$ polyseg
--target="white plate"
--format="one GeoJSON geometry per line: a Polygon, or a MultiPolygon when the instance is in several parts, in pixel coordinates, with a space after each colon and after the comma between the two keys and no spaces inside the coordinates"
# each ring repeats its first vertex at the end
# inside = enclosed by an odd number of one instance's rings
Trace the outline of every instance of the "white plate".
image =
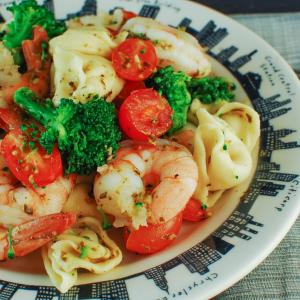
{"type": "MultiPolygon", "coordinates": [[[[234,21],[208,8],[188,1],[154,0],[111,0],[98,2],[99,8],[109,11],[117,7],[122,7],[148,17],[153,17],[172,26],[186,26],[187,30],[197,37],[200,43],[208,48],[216,73],[232,78],[240,84],[237,92],[238,100],[243,101],[248,98],[260,115],[262,128],[257,168],[247,191],[239,202],[240,197],[246,186],[228,193],[219,204],[214,216],[201,224],[192,224],[186,225],[176,243],[161,253],[147,257],[143,256],[128,255],[121,266],[103,276],[81,275],[80,280],[81,285],[75,287],[63,296],[54,288],[42,270],[42,263],[37,254],[15,261],[2,264],[0,275],[2,287],[0,294],[1,299],[76,299],[155,299],[159,300],[174,299],[206,299],[216,295],[242,278],[261,262],[276,246],[288,231],[298,216],[300,208],[299,186],[300,158],[300,123],[294,122],[299,118],[300,104],[300,91],[299,82],[292,70],[276,51],[260,38],[250,31],[234,21]]],[[[52,1],[45,1],[50,8],[54,9],[57,19],[93,13],[97,11],[97,1],[93,0],[60,1],[56,0],[53,7],[52,1]]],[[[3,5],[10,1],[0,1],[3,5]]]]}

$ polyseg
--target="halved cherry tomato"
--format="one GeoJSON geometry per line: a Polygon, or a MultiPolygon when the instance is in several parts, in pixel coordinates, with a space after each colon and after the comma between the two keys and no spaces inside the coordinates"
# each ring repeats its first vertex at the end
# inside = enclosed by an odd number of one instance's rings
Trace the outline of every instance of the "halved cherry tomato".
{"type": "Polygon", "coordinates": [[[60,153],[57,147],[54,147],[52,154],[47,154],[45,150],[36,142],[32,142],[21,129],[17,128],[7,134],[2,141],[1,146],[1,151],[9,169],[15,176],[18,179],[26,186],[32,188],[45,186],[53,182],[57,178],[62,175],[62,162],[60,153]]]}
{"type": "Polygon", "coordinates": [[[203,209],[201,204],[198,200],[191,198],[190,198],[183,212],[183,220],[191,221],[192,222],[196,222],[201,221],[207,218],[207,211],[203,209]]]}
{"type": "Polygon", "coordinates": [[[167,132],[172,125],[171,114],[172,116],[172,110],[166,99],[153,89],[141,89],[131,93],[129,97],[125,100],[121,106],[119,114],[119,122],[121,128],[128,137],[137,140],[146,141],[150,138],[158,137],[167,132]]]}
{"type": "Polygon", "coordinates": [[[130,231],[127,227],[125,230],[124,237],[127,250],[141,254],[151,254],[160,251],[172,243],[177,236],[180,230],[182,222],[182,213],[180,213],[172,219],[165,223],[161,224],[154,225],[150,224],[147,227],[145,226],[140,227],[138,230],[130,231]]]}
{"type": "Polygon", "coordinates": [[[21,126],[22,122],[19,111],[13,108],[0,108],[0,127],[6,131],[7,132],[16,128],[18,128],[21,126]]]}
{"type": "Polygon", "coordinates": [[[121,43],[112,53],[112,60],[113,66],[118,75],[122,78],[128,80],[135,81],[139,81],[144,80],[150,76],[154,71],[158,63],[158,60],[155,49],[152,42],[148,40],[144,40],[136,38],[130,38],[121,43]]]}
{"type": "Polygon", "coordinates": [[[125,10],[123,10],[123,21],[124,23],[128,20],[137,16],[137,14],[133,12],[125,10]]]}

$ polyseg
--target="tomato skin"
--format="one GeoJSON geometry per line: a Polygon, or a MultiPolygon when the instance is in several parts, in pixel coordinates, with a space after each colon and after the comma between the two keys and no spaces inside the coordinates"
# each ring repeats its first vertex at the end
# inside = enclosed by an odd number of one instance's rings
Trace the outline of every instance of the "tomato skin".
{"type": "Polygon", "coordinates": [[[201,203],[197,200],[192,198],[191,197],[183,211],[183,220],[194,222],[198,222],[203,220],[207,218],[207,211],[203,209],[201,203]]]}
{"type": "Polygon", "coordinates": [[[27,145],[24,150],[24,142],[29,143],[28,139],[22,131],[18,127],[7,134],[2,141],[1,146],[1,152],[5,160],[8,167],[15,177],[20,180],[22,184],[30,188],[34,188],[37,186],[43,187],[55,181],[58,177],[62,176],[62,162],[59,150],[55,145],[53,151],[50,155],[35,141],[36,148],[32,149],[27,145]]]}
{"type": "Polygon", "coordinates": [[[127,136],[135,140],[146,141],[160,136],[167,132],[172,125],[172,109],[166,99],[153,89],[142,89],[132,92],[130,95],[122,104],[119,112],[119,122],[121,128],[127,136]]]}
{"type": "Polygon", "coordinates": [[[21,126],[22,122],[20,115],[18,111],[12,108],[0,108],[0,127],[7,132],[16,128],[18,128],[21,126]]]}
{"type": "Polygon", "coordinates": [[[156,53],[156,51],[152,42],[148,40],[144,40],[136,38],[129,38],[123,42],[116,48],[112,51],[112,63],[115,70],[119,76],[123,79],[134,81],[139,81],[144,80],[152,74],[156,68],[158,63],[158,59],[156,53]]]}
{"type": "Polygon", "coordinates": [[[180,213],[172,219],[165,223],[161,224],[149,224],[147,227],[145,226],[140,227],[138,230],[131,231],[127,228],[125,228],[124,238],[127,250],[137,253],[142,254],[150,254],[158,252],[162,250],[171,244],[179,233],[182,223],[182,213],[180,213]]]}

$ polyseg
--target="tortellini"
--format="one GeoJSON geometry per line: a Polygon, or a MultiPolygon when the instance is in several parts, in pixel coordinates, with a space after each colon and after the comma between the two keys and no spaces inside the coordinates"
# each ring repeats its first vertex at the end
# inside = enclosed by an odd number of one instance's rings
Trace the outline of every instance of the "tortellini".
{"type": "Polygon", "coordinates": [[[104,28],[101,30],[91,26],[92,27],[85,27],[79,28],[69,29],[63,34],[55,38],[50,41],[50,52],[53,53],[57,47],[72,51],[77,51],[83,54],[96,55],[102,56],[107,58],[110,56],[111,52],[117,45],[117,44],[112,38],[108,31],[104,28]]]}
{"type": "MultiPolygon", "coordinates": [[[[193,197],[204,203],[209,207],[213,206],[223,193],[227,189],[237,186],[246,180],[249,176],[253,167],[252,163],[251,152],[256,144],[260,133],[260,124],[258,114],[250,107],[243,104],[234,102],[230,103],[223,102],[212,107],[207,107],[202,105],[199,100],[194,100],[190,109],[190,119],[196,120],[197,128],[194,127],[193,154],[198,166],[199,172],[199,178],[198,185],[193,197]],[[213,115],[209,111],[215,112],[213,115]]],[[[186,135],[188,131],[178,133],[179,137],[186,135]]]]}
{"type": "Polygon", "coordinates": [[[97,15],[96,16],[92,15],[84,16],[77,18],[72,19],[67,22],[67,26],[70,28],[87,27],[93,26],[100,29],[104,27],[107,28],[114,30],[119,30],[122,24],[124,19],[123,16],[123,10],[121,9],[115,9],[113,13],[114,14],[109,14],[103,11],[98,11],[97,15]]]}
{"type": "Polygon", "coordinates": [[[67,21],[67,24],[68,28],[73,28],[90,27],[92,26],[99,29],[104,28],[102,27],[108,28],[114,30],[119,30],[121,26],[123,23],[124,18],[123,9],[115,9],[113,13],[114,14],[109,14],[103,11],[98,11],[97,15],[95,16],[84,16],[67,21]]]}
{"type": "Polygon", "coordinates": [[[230,126],[233,131],[246,146],[249,151],[253,149],[256,144],[260,134],[260,122],[259,115],[252,108],[247,105],[236,102],[231,103],[227,103],[222,106],[216,113],[217,116],[222,119],[230,126]]]}
{"type": "Polygon", "coordinates": [[[77,51],[68,51],[59,47],[53,48],[53,61],[52,80],[54,87],[54,94],[53,101],[55,105],[59,104],[61,98],[67,98],[72,99],[76,103],[85,103],[96,95],[106,98],[106,101],[112,101],[115,97],[122,90],[123,82],[116,74],[110,61],[100,56],[83,54],[77,51]]]}
{"type": "Polygon", "coordinates": [[[112,101],[119,93],[123,89],[124,81],[118,77],[109,59],[112,51],[120,42],[126,38],[127,33],[121,34],[114,38],[112,36],[106,28],[105,27],[85,26],[68,29],[65,33],[55,38],[50,41],[50,52],[53,56],[52,75],[53,104],[58,105],[61,98],[67,98],[72,99],[76,103],[85,103],[91,99],[96,95],[103,97],[108,101],[112,101]]]}
{"type": "Polygon", "coordinates": [[[99,213],[97,210],[97,208],[95,200],[91,195],[91,184],[89,183],[79,183],[73,189],[63,207],[63,212],[71,212],[76,213],[77,216],[87,216],[99,218],[99,213]]]}
{"type": "Polygon", "coordinates": [[[112,239],[110,239],[107,234],[102,228],[100,223],[97,219],[89,217],[79,219],[74,227],[57,236],[55,240],[42,248],[42,256],[46,270],[53,284],[63,293],[68,291],[72,286],[76,284],[79,269],[84,269],[96,274],[100,274],[109,271],[118,265],[122,259],[122,252],[112,239]]]}
{"type": "Polygon", "coordinates": [[[21,76],[21,75],[18,71],[18,66],[14,64],[14,61],[10,51],[6,48],[2,42],[0,42],[0,87],[5,87],[13,84],[19,81],[21,76]]]}

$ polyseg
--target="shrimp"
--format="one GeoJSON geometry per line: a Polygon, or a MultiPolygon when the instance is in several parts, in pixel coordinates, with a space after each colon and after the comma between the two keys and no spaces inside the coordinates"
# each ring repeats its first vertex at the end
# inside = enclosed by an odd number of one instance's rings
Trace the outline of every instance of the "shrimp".
{"type": "Polygon", "coordinates": [[[38,97],[42,98],[47,97],[50,91],[50,72],[51,62],[49,56],[44,52],[43,45],[48,42],[49,39],[47,33],[41,26],[37,26],[34,30],[33,35],[33,40],[27,40],[23,41],[22,46],[23,53],[25,58],[27,68],[27,72],[20,76],[19,80],[10,85],[6,86],[1,92],[1,97],[5,100],[6,104],[12,104],[14,95],[17,90],[22,87],[27,87],[36,93],[38,97]]]}
{"type": "Polygon", "coordinates": [[[39,217],[9,229],[3,228],[0,229],[0,260],[5,260],[8,258],[12,258],[26,255],[31,252],[39,248],[52,240],[55,236],[60,234],[76,223],[76,214],[70,213],[59,213],[40,217],[39,217]]]}
{"type": "Polygon", "coordinates": [[[45,187],[39,187],[34,190],[23,186],[15,186],[11,184],[0,184],[0,190],[2,191],[0,199],[0,223],[6,226],[17,225],[25,221],[31,220],[35,217],[61,212],[75,184],[73,176],[67,177],[60,177],[50,184],[45,187]]]}
{"type": "Polygon", "coordinates": [[[169,27],[149,18],[137,17],[131,19],[126,22],[122,29],[134,34],[144,34],[148,38],[153,41],[159,61],[159,66],[162,67],[169,65],[173,66],[175,70],[180,71],[180,70],[185,72],[189,75],[195,77],[202,77],[208,75],[211,71],[211,65],[198,42],[193,36],[186,32],[169,27]]]}
{"type": "Polygon", "coordinates": [[[184,147],[176,143],[165,140],[157,140],[155,145],[148,143],[128,141],[122,142],[118,151],[116,159],[112,161],[107,165],[98,169],[94,184],[94,194],[98,207],[102,209],[116,218],[114,224],[115,227],[128,226],[132,226],[137,229],[140,226],[144,226],[149,223],[153,224],[164,223],[171,219],[183,210],[193,193],[197,185],[198,173],[197,166],[188,150],[184,147]]]}
{"type": "Polygon", "coordinates": [[[178,131],[170,137],[170,140],[178,143],[184,146],[192,153],[194,152],[194,142],[195,132],[197,127],[191,123],[187,123],[182,129],[178,131]]]}
{"type": "Polygon", "coordinates": [[[44,187],[40,187],[33,189],[35,190],[25,187],[18,187],[9,192],[9,203],[16,203],[25,212],[30,215],[37,216],[43,216],[49,214],[61,212],[63,207],[75,185],[75,180],[74,176],[69,176],[67,177],[61,176],[52,183],[44,187]]]}

